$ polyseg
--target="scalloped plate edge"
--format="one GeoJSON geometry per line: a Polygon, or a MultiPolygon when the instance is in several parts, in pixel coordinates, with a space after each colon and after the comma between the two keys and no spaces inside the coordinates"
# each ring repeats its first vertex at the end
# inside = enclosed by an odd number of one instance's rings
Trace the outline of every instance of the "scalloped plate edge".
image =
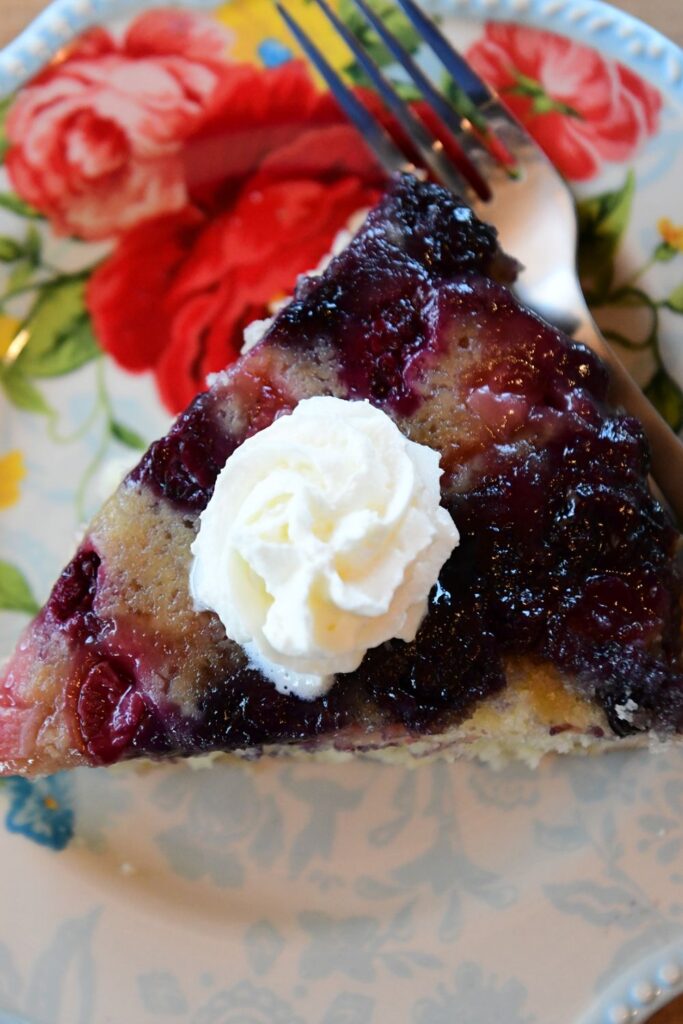
{"type": "Polygon", "coordinates": [[[683,938],[651,954],[621,974],[602,994],[587,1014],[581,1017],[577,1024],[640,1024],[683,992],[683,938]]]}
{"type": "MultiPolygon", "coordinates": [[[[599,0],[524,0],[426,0],[425,7],[449,15],[463,14],[489,20],[509,20],[541,27],[598,48],[602,53],[623,61],[625,56],[632,69],[683,103],[683,50],[677,44],[638,19],[599,0]]],[[[148,0],[54,0],[49,6],[0,52],[0,97],[6,96],[32,77],[67,44],[83,31],[103,20],[130,11],[165,5],[148,0]]],[[[216,6],[216,0],[186,0],[185,7],[210,9],[216,6]]]]}

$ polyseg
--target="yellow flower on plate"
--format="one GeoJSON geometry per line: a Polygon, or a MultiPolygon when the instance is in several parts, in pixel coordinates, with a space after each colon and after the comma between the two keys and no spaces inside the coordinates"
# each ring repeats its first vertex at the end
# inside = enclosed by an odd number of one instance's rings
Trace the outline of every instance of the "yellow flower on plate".
{"type": "Polygon", "coordinates": [[[22,454],[16,449],[0,457],[0,509],[8,508],[17,503],[20,496],[20,483],[26,475],[26,470],[22,454]]]}
{"type": "Polygon", "coordinates": [[[5,356],[12,342],[16,336],[20,328],[20,321],[12,317],[0,313],[0,360],[5,356]]]}
{"type": "Polygon", "coordinates": [[[673,248],[683,252],[683,226],[674,224],[669,218],[661,218],[658,222],[658,230],[664,242],[673,248]]]}
{"type": "MultiPolygon", "coordinates": [[[[235,33],[235,40],[228,54],[234,61],[255,63],[271,67],[280,64],[294,56],[301,56],[301,51],[279,15],[272,0],[229,0],[214,11],[215,16],[235,33]]],[[[287,8],[338,71],[351,63],[352,56],[322,13],[311,0],[288,0],[287,8]]],[[[331,8],[338,10],[339,0],[330,0],[331,8]]]]}

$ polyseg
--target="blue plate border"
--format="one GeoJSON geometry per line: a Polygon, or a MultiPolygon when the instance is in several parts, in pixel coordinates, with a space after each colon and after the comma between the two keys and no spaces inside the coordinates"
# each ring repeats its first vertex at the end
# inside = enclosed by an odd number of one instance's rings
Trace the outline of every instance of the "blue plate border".
{"type": "MultiPolygon", "coordinates": [[[[619,59],[670,97],[683,103],[683,49],[660,33],[634,17],[599,0],[425,0],[425,6],[436,12],[488,20],[514,21],[553,31],[596,48],[609,57],[619,59]]],[[[55,0],[23,31],[0,52],[0,98],[8,95],[32,77],[64,46],[88,27],[134,10],[173,5],[155,0],[55,0]]],[[[198,9],[211,9],[217,6],[217,0],[185,0],[182,6],[198,9]]]]}

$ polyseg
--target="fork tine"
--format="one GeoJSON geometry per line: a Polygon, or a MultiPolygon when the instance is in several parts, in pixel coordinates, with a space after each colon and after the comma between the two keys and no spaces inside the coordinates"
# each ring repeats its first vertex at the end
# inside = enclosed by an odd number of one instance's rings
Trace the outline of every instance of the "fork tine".
{"type": "Polygon", "coordinates": [[[468,157],[476,166],[478,157],[485,156],[488,175],[492,173],[494,165],[509,177],[516,178],[519,174],[519,153],[515,154],[515,149],[535,144],[526,130],[503,105],[498,98],[450,43],[430,16],[425,13],[414,0],[395,0],[423,40],[430,46],[471,107],[471,111],[464,110],[462,126],[464,135],[458,137],[468,157]],[[507,141],[501,137],[501,130],[510,137],[507,141]],[[507,144],[511,141],[515,143],[512,148],[507,144]]]}
{"type": "Polygon", "coordinates": [[[347,45],[365,71],[388,108],[392,112],[425,163],[443,184],[458,194],[473,197],[473,190],[451,162],[441,151],[442,146],[417,118],[383,75],[374,61],[360,45],[353,35],[330,8],[325,0],[314,0],[347,45]]]}
{"type": "Polygon", "coordinates": [[[461,158],[466,165],[463,171],[481,198],[486,199],[490,197],[490,192],[476,165],[476,158],[481,152],[481,140],[475,135],[470,121],[462,117],[430,80],[396,36],[387,28],[382,20],[368,4],[365,0],[351,0],[363,15],[390,52],[407,72],[422,95],[457,141],[461,150],[461,158]]]}
{"type": "Polygon", "coordinates": [[[396,36],[386,27],[384,23],[370,6],[363,0],[351,0],[361,12],[394,57],[406,70],[419,90],[436,110],[442,120],[455,135],[459,135],[461,131],[461,119],[453,108],[435,87],[396,36]]]}
{"type": "Polygon", "coordinates": [[[458,86],[463,90],[471,101],[478,107],[495,98],[487,85],[472,69],[448,41],[433,20],[412,0],[396,0],[419,34],[437,55],[458,86]]]}
{"type": "Polygon", "coordinates": [[[275,5],[280,15],[306,55],[324,79],[337,102],[374,151],[382,165],[391,172],[398,172],[406,168],[406,157],[394,143],[389,134],[344,82],[282,3],[277,0],[275,5]]]}

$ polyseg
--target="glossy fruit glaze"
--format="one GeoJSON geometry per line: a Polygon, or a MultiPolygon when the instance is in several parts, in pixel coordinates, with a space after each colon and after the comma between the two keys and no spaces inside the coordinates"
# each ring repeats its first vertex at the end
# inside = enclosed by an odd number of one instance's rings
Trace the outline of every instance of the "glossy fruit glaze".
{"type": "Polygon", "coordinates": [[[574,677],[577,688],[604,708],[610,726],[619,736],[636,730],[683,731],[683,673],[681,667],[680,578],[674,559],[678,535],[647,486],[648,450],[639,424],[606,405],[607,374],[595,356],[522,308],[507,288],[516,266],[498,250],[494,233],[446,191],[406,177],[400,180],[369,217],[362,232],[319,279],[304,279],[260,346],[194,401],[165,438],[154,444],[124,486],[149,490],[191,524],[206,504],[224,460],[239,443],[310,393],[332,393],[381,405],[410,437],[442,450],[443,496],[462,537],[431,595],[429,611],[414,642],[391,641],[369,652],[357,671],[339,678],[327,697],[309,703],[279,695],[232,644],[224,643],[221,674],[197,686],[192,714],[149,694],[144,653],[132,660],[110,653],[116,620],[99,618],[92,606],[99,585],[108,586],[106,565],[86,542],[55,587],[42,617],[43,625],[67,634],[84,662],[71,701],[88,758],[101,763],[140,753],[188,753],[310,739],[338,728],[386,729],[399,725],[416,734],[443,729],[505,686],[505,658],[514,652],[549,662],[574,677]]]}

